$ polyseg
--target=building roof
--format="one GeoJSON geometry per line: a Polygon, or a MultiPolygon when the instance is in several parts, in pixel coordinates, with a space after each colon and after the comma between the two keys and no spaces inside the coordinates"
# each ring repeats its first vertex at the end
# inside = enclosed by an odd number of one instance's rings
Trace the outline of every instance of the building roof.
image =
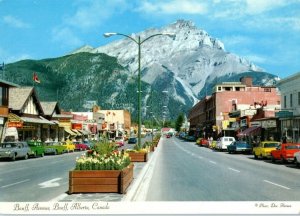
{"type": "Polygon", "coordinates": [[[3,84],[7,86],[14,87],[19,87],[19,85],[14,83],[12,83],[2,79],[0,79],[0,84],[2,84],[3,86],[3,84]]]}
{"type": "Polygon", "coordinates": [[[15,88],[10,88],[9,93],[9,108],[13,109],[11,110],[15,110],[19,111],[22,110],[22,109],[31,96],[32,96],[37,106],[37,108],[42,114],[43,112],[43,110],[41,106],[35,91],[33,87],[16,87],[18,88],[13,87],[15,88]]]}
{"type": "Polygon", "coordinates": [[[300,72],[298,72],[296,73],[291,75],[285,78],[280,80],[277,84],[277,86],[281,87],[279,86],[285,83],[287,83],[295,79],[300,77],[300,72]]]}
{"type": "Polygon", "coordinates": [[[40,102],[41,105],[45,115],[52,116],[54,113],[59,114],[60,114],[60,111],[58,107],[58,103],[56,102],[40,102]],[[56,111],[58,112],[55,112],[56,111]]]}

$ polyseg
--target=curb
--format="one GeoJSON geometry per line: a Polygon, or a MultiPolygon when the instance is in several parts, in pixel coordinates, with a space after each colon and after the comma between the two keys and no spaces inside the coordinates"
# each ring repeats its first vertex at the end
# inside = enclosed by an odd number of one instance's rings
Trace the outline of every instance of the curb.
{"type": "Polygon", "coordinates": [[[150,159],[142,169],[142,170],[136,181],[133,182],[133,184],[128,192],[124,196],[121,201],[145,201],[146,197],[149,187],[150,181],[152,177],[155,165],[156,165],[157,156],[159,152],[163,138],[161,137],[159,141],[158,146],[153,153],[150,159]]]}

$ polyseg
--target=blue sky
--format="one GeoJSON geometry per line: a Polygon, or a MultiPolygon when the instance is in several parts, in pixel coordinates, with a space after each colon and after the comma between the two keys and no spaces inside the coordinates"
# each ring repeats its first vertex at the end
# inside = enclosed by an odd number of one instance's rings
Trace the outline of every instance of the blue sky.
{"type": "Polygon", "coordinates": [[[159,28],[174,22],[179,19],[183,19],[193,21],[197,27],[206,31],[213,37],[220,39],[224,44],[226,50],[248,59],[252,62],[269,72],[283,78],[300,71],[300,0],[0,0],[0,62],[9,63],[24,59],[40,59],[58,57],[66,54],[86,44],[96,47],[106,44],[115,39],[120,39],[119,37],[105,38],[101,35],[105,32],[118,32],[126,34],[136,33],[152,27],[159,28]]]}

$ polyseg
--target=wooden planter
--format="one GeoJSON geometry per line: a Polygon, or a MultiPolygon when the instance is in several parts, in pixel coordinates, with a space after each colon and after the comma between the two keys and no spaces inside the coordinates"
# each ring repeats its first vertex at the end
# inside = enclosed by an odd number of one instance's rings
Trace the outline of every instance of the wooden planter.
{"type": "Polygon", "coordinates": [[[150,151],[153,152],[155,151],[155,146],[153,145],[151,146],[150,147],[150,151]]]}
{"type": "Polygon", "coordinates": [[[76,193],[93,193],[110,192],[121,193],[121,194],[125,193],[130,184],[133,179],[133,169],[134,165],[131,163],[130,165],[122,170],[79,170],[69,171],[69,194],[76,193]]]}
{"type": "Polygon", "coordinates": [[[140,152],[128,152],[131,162],[147,162],[148,158],[148,153],[140,152]]]}

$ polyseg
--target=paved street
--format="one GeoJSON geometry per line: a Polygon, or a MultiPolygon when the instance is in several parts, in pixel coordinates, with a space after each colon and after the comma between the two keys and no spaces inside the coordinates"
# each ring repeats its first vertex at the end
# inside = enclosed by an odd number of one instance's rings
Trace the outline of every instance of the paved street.
{"type": "Polygon", "coordinates": [[[195,142],[187,142],[174,137],[169,139],[165,138],[157,157],[157,163],[156,163],[146,199],[148,201],[259,201],[275,201],[279,200],[292,201],[296,201],[300,200],[300,184],[298,180],[300,176],[300,172],[294,165],[280,164],[273,164],[268,161],[260,160],[254,160],[252,155],[230,155],[226,152],[219,152],[206,148],[195,145],[195,142]]]}
{"type": "MultiPolygon", "coordinates": [[[[145,177],[139,182],[144,186],[139,188],[135,201],[255,201],[300,201],[300,184],[298,180],[300,176],[299,169],[291,164],[274,164],[267,160],[254,160],[252,155],[232,154],[221,152],[198,146],[193,142],[187,142],[174,137],[169,139],[165,138],[154,153],[151,153],[150,158],[156,158],[145,163],[135,163],[134,180],[128,190],[132,192],[133,187],[138,188],[136,184],[140,174],[143,173],[143,168],[152,163],[148,172],[144,172],[145,177]]],[[[39,202],[58,201],[78,201],[82,202],[95,201],[122,201],[125,195],[112,193],[73,194],[68,196],[68,171],[74,168],[76,158],[84,152],[76,152],[67,154],[24,160],[18,160],[14,162],[6,161],[0,161],[0,170],[1,174],[0,181],[0,202],[35,201],[39,202]]]]}

